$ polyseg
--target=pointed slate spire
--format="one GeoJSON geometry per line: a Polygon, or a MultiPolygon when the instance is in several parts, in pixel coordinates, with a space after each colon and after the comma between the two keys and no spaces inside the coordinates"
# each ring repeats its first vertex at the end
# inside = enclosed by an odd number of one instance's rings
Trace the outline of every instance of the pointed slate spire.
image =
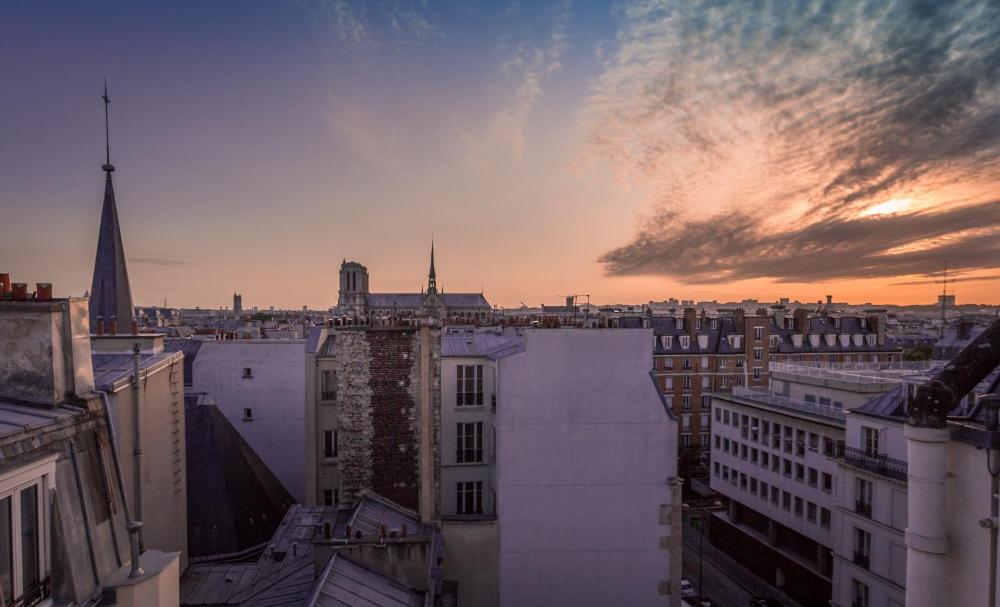
{"type": "Polygon", "coordinates": [[[112,176],[114,168],[110,161],[110,144],[108,118],[109,101],[106,83],[103,98],[105,106],[106,140],[106,162],[102,168],[106,172],[105,190],[90,298],[90,325],[92,331],[96,330],[98,318],[103,318],[106,327],[110,327],[111,320],[116,319],[121,330],[127,330],[134,313],[119,220],[117,212],[112,176]]]}
{"type": "Polygon", "coordinates": [[[436,275],[434,259],[434,243],[432,238],[430,260],[430,266],[428,282],[428,293],[432,290],[436,291],[436,275]]]}

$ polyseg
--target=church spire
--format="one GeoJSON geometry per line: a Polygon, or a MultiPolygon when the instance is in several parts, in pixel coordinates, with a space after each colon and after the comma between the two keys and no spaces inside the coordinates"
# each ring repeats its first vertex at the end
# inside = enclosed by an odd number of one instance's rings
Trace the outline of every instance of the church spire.
{"type": "Polygon", "coordinates": [[[430,267],[428,281],[428,293],[432,290],[436,291],[436,275],[434,257],[434,242],[432,237],[430,260],[430,267]]]}
{"type": "Polygon", "coordinates": [[[90,325],[92,330],[96,330],[99,317],[108,327],[113,318],[123,330],[128,326],[134,315],[133,306],[112,179],[111,175],[114,169],[110,162],[110,148],[108,114],[109,99],[106,82],[102,98],[105,108],[106,146],[106,162],[102,168],[106,174],[104,197],[90,298],[90,325]]]}

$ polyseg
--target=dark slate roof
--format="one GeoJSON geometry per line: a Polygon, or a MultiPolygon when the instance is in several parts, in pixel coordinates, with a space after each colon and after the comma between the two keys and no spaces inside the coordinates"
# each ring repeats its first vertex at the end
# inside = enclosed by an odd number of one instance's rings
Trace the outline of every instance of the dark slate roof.
{"type": "Polygon", "coordinates": [[[443,547],[440,533],[434,526],[422,524],[415,513],[370,492],[364,492],[352,510],[339,510],[335,507],[311,507],[296,505],[290,508],[257,560],[251,563],[192,564],[181,581],[181,606],[298,607],[304,605],[328,606],[333,605],[396,607],[403,605],[423,605],[423,596],[377,573],[355,563],[342,554],[334,555],[317,575],[313,539],[329,522],[333,537],[344,537],[348,524],[368,535],[378,535],[380,525],[385,524],[388,531],[399,531],[405,523],[411,536],[421,533],[432,534],[432,549],[440,557],[443,547]],[[419,603],[408,602],[414,597],[421,598],[419,603]]]}
{"type": "Polygon", "coordinates": [[[861,405],[851,410],[853,412],[876,417],[895,419],[901,421],[906,419],[904,392],[906,387],[903,383],[894,387],[888,391],[861,405]]]}
{"type": "Polygon", "coordinates": [[[306,607],[421,607],[424,603],[424,595],[360,565],[342,556],[334,555],[327,563],[317,580],[314,590],[306,603],[306,607]]]}
{"type": "Polygon", "coordinates": [[[319,346],[319,341],[324,327],[312,327],[310,330],[306,339],[306,353],[309,354],[316,353],[319,346]]]}
{"type": "Polygon", "coordinates": [[[525,351],[524,343],[522,338],[516,336],[500,335],[493,333],[474,332],[470,334],[443,334],[441,340],[441,355],[448,357],[484,357],[494,360],[513,354],[525,351]]]}
{"type": "Polygon", "coordinates": [[[134,312],[119,221],[110,169],[106,174],[105,194],[99,229],[99,233],[92,284],[90,292],[90,325],[92,330],[96,330],[98,316],[103,317],[106,323],[110,323],[111,317],[116,316],[120,327],[127,327],[134,315],[134,312]]]}
{"type": "Polygon", "coordinates": [[[29,405],[8,400],[0,399],[0,438],[42,427],[65,420],[81,412],[80,410],[62,406],[50,407],[42,407],[35,405],[29,405]]]}
{"type": "Polygon", "coordinates": [[[202,557],[240,552],[267,542],[272,536],[294,499],[216,406],[203,404],[185,407],[185,429],[186,433],[189,554],[193,557],[202,557]]]}
{"type": "Polygon", "coordinates": [[[477,307],[490,308],[491,306],[482,293],[442,293],[441,298],[446,307],[465,308],[472,308],[477,307]]]}
{"type": "MultiPolygon", "coordinates": [[[[132,376],[134,368],[134,355],[130,353],[118,353],[92,352],[92,358],[95,386],[102,390],[110,390],[114,388],[115,384],[132,376]]],[[[140,354],[140,370],[150,372],[162,365],[170,363],[178,358],[178,354],[173,351],[165,350],[158,354],[140,354]]]]}
{"type": "Polygon", "coordinates": [[[170,352],[179,351],[184,354],[184,386],[193,386],[193,368],[194,362],[202,344],[202,340],[192,339],[166,339],[164,350],[170,352]]]}
{"type": "Polygon", "coordinates": [[[420,308],[423,304],[424,295],[420,293],[369,293],[367,296],[367,306],[371,308],[420,308]]]}

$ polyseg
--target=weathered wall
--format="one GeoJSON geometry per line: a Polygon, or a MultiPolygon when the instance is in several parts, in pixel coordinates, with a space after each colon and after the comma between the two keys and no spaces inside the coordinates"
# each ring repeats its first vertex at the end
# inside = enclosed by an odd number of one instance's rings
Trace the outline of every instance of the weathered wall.
{"type": "MultiPolygon", "coordinates": [[[[421,349],[420,328],[380,328],[338,329],[335,334],[338,382],[337,427],[339,434],[339,453],[338,462],[342,503],[353,503],[362,489],[369,489],[407,508],[419,510],[421,480],[420,469],[420,447],[421,349]]],[[[429,376],[430,415],[429,424],[434,495],[438,494],[440,451],[440,405],[439,401],[440,341],[438,332],[434,331],[428,342],[431,349],[429,376]]],[[[440,505],[435,500],[434,511],[439,511],[440,505]]]]}
{"type": "Polygon", "coordinates": [[[458,604],[464,607],[495,607],[499,603],[498,581],[499,553],[497,520],[447,520],[442,522],[442,531],[444,538],[444,554],[442,569],[443,578],[447,580],[458,580],[458,604]]]}

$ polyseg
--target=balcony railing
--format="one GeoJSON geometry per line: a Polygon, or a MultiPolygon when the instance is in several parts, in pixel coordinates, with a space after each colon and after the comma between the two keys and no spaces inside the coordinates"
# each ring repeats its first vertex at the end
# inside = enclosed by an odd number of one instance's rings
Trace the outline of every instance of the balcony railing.
{"type": "Polygon", "coordinates": [[[907,462],[889,457],[883,454],[877,454],[867,450],[847,446],[842,442],[837,442],[836,456],[851,465],[891,478],[903,481],[907,479],[908,466],[907,462]]]}
{"type": "Polygon", "coordinates": [[[807,402],[771,393],[765,389],[753,389],[740,386],[735,386],[732,391],[733,396],[767,404],[779,407],[841,420],[846,418],[844,410],[840,408],[807,402]]]}

